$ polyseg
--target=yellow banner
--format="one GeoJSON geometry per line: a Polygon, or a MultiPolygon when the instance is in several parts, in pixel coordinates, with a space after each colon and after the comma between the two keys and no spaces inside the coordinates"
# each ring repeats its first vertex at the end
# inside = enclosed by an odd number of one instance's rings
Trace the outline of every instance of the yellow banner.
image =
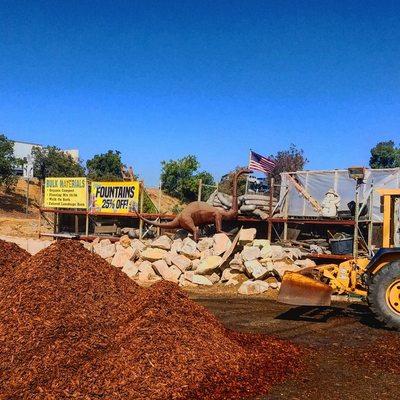
{"type": "Polygon", "coordinates": [[[59,178],[54,178],[50,177],[45,179],[45,189],[44,206],[47,208],[78,208],[87,209],[87,182],[86,178],[69,178],[65,177],[59,178]]]}
{"type": "Polygon", "coordinates": [[[92,182],[91,186],[90,203],[89,207],[91,212],[110,213],[118,213],[125,214],[123,213],[133,212],[134,209],[138,210],[139,194],[139,181],[131,181],[129,182],[92,182]]]}

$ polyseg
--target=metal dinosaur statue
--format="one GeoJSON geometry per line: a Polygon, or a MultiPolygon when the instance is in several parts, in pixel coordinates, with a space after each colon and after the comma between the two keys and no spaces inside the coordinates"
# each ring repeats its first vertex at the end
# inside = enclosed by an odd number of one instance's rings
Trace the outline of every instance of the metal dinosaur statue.
{"type": "Polygon", "coordinates": [[[195,241],[198,241],[199,235],[199,228],[200,226],[214,223],[217,232],[222,232],[222,220],[232,220],[237,219],[239,204],[238,206],[237,184],[239,176],[245,174],[252,173],[252,171],[244,168],[237,171],[234,175],[232,195],[232,205],[230,210],[224,210],[213,206],[208,203],[201,201],[190,202],[172,221],[165,223],[161,223],[149,220],[140,215],[135,209],[135,211],[139,218],[145,222],[154,226],[166,229],[177,229],[182,228],[192,233],[195,241]]]}

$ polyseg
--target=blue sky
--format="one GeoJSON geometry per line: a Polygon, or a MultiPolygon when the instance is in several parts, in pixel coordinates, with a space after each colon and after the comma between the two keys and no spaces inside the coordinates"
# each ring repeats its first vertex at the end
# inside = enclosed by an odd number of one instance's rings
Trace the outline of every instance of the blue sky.
{"type": "Polygon", "coordinates": [[[13,139],[57,145],[62,148],[78,148],[84,160],[109,149],[120,149],[124,160],[151,185],[157,184],[160,171],[160,161],[192,154],[197,154],[203,168],[213,173],[217,178],[236,166],[246,164],[250,147],[262,154],[274,153],[294,143],[303,148],[309,161],[308,169],[328,169],[368,163],[370,148],[378,141],[391,139],[400,142],[400,1],[259,1],[253,0],[143,1],[17,1],[0,0],[0,131],[13,139]]]}

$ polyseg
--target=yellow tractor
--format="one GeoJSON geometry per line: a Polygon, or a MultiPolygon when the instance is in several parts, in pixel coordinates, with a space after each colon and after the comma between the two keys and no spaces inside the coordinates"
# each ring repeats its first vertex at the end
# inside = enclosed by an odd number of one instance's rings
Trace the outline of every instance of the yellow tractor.
{"type": "Polygon", "coordinates": [[[400,250],[399,239],[400,189],[377,189],[378,193],[381,195],[383,208],[383,241],[382,246],[371,259],[363,258],[355,258],[337,265],[336,264],[322,265],[316,267],[303,269],[298,272],[285,272],[278,297],[279,302],[295,305],[326,306],[331,305],[331,295],[335,293],[340,294],[353,294],[365,297],[371,310],[377,319],[388,327],[400,330],[400,250]]]}

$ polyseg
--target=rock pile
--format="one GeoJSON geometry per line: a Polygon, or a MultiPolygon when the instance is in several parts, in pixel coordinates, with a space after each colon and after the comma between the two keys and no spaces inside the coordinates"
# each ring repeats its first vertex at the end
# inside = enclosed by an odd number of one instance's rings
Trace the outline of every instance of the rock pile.
{"type": "Polygon", "coordinates": [[[214,285],[233,286],[238,286],[238,292],[242,294],[255,294],[264,292],[269,289],[278,289],[283,275],[285,271],[296,271],[302,267],[316,265],[309,259],[303,260],[303,252],[297,248],[272,245],[268,240],[260,239],[255,239],[256,229],[242,229],[234,244],[225,233],[217,233],[211,238],[203,238],[197,243],[190,238],[173,240],[165,235],[160,237],[153,241],[143,242],[137,239],[130,240],[127,236],[122,237],[118,243],[111,243],[109,239],[97,240],[92,243],[83,243],[86,247],[105,259],[115,267],[120,269],[142,286],[148,286],[163,279],[178,284],[183,287],[210,286],[214,285]]]}
{"type": "MultiPolygon", "coordinates": [[[[0,337],[1,399],[95,399],[177,399],[199,399],[212,400],[251,398],[266,394],[272,385],[281,382],[296,371],[301,370],[299,350],[291,343],[266,336],[237,333],[228,330],[206,309],[190,300],[177,286],[168,282],[160,282],[148,289],[141,288],[118,269],[84,249],[80,242],[65,241],[56,243],[15,267],[8,278],[0,281],[0,337]]],[[[139,243],[124,244],[121,240],[116,251],[135,252],[139,243]]],[[[97,249],[107,255],[112,253],[110,243],[96,243],[97,249]]],[[[152,261],[144,260],[145,264],[155,272],[152,261]]],[[[188,250],[192,246],[186,242],[181,245],[188,250]]],[[[140,273],[145,273],[146,268],[141,266],[140,273]]],[[[147,247],[151,249],[166,250],[156,247],[147,247]]]]}

